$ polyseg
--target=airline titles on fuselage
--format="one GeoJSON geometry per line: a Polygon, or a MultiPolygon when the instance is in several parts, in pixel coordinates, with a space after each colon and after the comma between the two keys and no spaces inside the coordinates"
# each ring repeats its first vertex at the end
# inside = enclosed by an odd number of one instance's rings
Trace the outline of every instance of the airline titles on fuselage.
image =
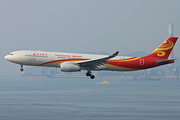
{"type": "Polygon", "coordinates": [[[48,56],[48,54],[40,53],[33,53],[34,56],[48,56]]]}
{"type": "MultiPolygon", "coordinates": [[[[55,54],[55,56],[60,57],[67,57],[78,58],[82,58],[84,56],[74,55],[65,55],[59,54],[55,54]]],[[[48,56],[48,54],[46,53],[33,53],[33,56],[48,56]]]]}

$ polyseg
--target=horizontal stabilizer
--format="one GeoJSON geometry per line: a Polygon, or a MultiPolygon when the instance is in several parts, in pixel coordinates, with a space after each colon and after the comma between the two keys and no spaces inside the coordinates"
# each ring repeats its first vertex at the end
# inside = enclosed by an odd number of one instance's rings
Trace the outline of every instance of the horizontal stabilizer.
{"type": "Polygon", "coordinates": [[[176,59],[170,59],[168,60],[157,60],[156,63],[157,65],[161,65],[165,64],[174,63],[174,60],[176,59]]]}

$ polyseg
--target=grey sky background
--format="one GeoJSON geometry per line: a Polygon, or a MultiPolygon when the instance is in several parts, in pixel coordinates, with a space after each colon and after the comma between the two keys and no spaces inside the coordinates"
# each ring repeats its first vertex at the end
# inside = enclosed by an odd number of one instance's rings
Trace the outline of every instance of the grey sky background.
{"type": "MultiPolygon", "coordinates": [[[[4,59],[5,55],[17,50],[38,50],[62,52],[100,52],[104,51],[111,54],[117,50],[121,51],[119,55],[131,53],[137,51],[142,51],[150,53],[168,38],[168,27],[169,23],[174,23],[174,36],[180,37],[180,0],[37,0],[0,0],[0,38],[1,42],[0,46],[1,50],[0,55],[1,64],[0,71],[0,75],[15,74],[19,73],[20,66],[9,62],[4,59]]],[[[175,57],[180,57],[179,50],[180,52],[180,42],[178,41],[175,47],[175,57]]]]}

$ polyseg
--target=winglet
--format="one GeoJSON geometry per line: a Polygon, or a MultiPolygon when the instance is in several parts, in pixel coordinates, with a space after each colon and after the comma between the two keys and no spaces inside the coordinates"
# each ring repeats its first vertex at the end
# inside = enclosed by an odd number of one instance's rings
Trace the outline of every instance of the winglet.
{"type": "Polygon", "coordinates": [[[116,51],[116,52],[111,55],[113,56],[117,56],[119,52],[120,51],[116,51]]]}

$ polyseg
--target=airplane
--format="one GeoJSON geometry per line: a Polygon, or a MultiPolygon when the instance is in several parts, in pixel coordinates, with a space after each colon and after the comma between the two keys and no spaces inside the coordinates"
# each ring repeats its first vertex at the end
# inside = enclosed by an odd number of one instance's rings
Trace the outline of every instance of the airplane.
{"type": "Polygon", "coordinates": [[[146,56],[142,57],[137,57],[117,56],[119,52],[120,51],[117,51],[111,55],[108,56],[106,55],[82,54],[74,53],[55,52],[37,51],[26,50],[22,51],[15,51],[10,53],[10,54],[5,56],[4,58],[9,61],[20,65],[21,67],[20,71],[23,71],[23,65],[34,66],[56,67],[61,69],[62,72],[75,72],[83,70],[87,70],[86,76],[88,76],[92,79],[96,78],[95,77],[92,73],[91,71],[98,71],[102,70],[113,71],[130,71],[141,70],[155,67],[168,64],[173,63],[175,59],[168,59],[169,56],[178,38],[179,37],[170,37],[164,42],[156,49],[153,52],[146,56]]]}

